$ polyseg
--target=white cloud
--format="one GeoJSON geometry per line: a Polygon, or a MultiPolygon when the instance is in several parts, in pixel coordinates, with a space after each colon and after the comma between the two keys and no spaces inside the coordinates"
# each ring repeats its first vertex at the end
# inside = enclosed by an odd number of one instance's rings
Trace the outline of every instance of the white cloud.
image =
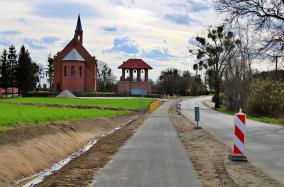
{"type": "Polygon", "coordinates": [[[133,56],[146,58],[149,63],[154,69],[149,73],[155,80],[163,68],[172,67],[176,67],[183,70],[188,69],[192,69],[192,58],[187,54],[189,38],[194,37],[199,31],[204,29],[204,25],[213,25],[217,23],[219,19],[217,13],[214,11],[211,0],[195,0],[191,1],[185,0],[146,0],[140,1],[136,0],[110,0],[100,1],[86,0],[77,1],[75,0],[52,0],[48,1],[40,0],[31,0],[27,1],[19,0],[4,0],[0,2],[0,31],[12,31],[22,33],[17,35],[1,35],[0,50],[7,44],[11,43],[15,44],[18,48],[24,43],[29,47],[33,60],[42,63],[46,63],[46,59],[49,53],[55,54],[64,47],[68,41],[72,39],[76,25],[77,15],[80,10],[84,33],[84,46],[94,55],[100,60],[108,63],[115,71],[117,77],[121,76],[117,68],[126,58],[133,56]],[[114,45],[114,38],[126,37],[127,41],[119,45],[114,45]],[[130,54],[118,52],[130,50],[131,46],[134,53],[130,54]],[[44,12],[44,17],[41,9],[45,7],[42,5],[46,5],[50,10],[44,12]],[[176,18],[181,18],[175,23],[174,18],[177,15],[184,15],[176,18]],[[172,22],[164,17],[173,17],[172,22]],[[106,53],[106,49],[112,50],[112,53],[106,53]],[[56,6],[61,5],[52,11],[52,6],[56,6]],[[62,13],[57,16],[57,12],[62,9],[62,13]],[[183,21],[190,24],[178,24],[183,21]],[[173,3],[178,4],[173,7],[173,3]]]}

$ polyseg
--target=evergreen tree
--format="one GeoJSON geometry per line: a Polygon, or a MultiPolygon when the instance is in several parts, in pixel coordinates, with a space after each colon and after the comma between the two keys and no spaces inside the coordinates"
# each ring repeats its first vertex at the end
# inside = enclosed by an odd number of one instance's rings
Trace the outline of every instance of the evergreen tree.
{"type": "MultiPolygon", "coordinates": [[[[8,57],[7,50],[3,50],[0,61],[1,65],[1,70],[0,75],[1,73],[0,80],[0,87],[6,90],[5,91],[7,94],[7,89],[9,86],[9,81],[8,62],[7,55],[8,57]]],[[[7,95],[6,93],[6,97],[7,99],[7,95]]]]}
{"type": "Polygon", "coordinates": [[[18,66],[16,75],[17,81],[17,86],[21,95],[25,95],[26,94],[30,91],[34,90],[36,87],[36,85],[39,80],[38,74],[39,68],[37,64],[32,62],[30,55],[28,51],[25,47],[26,46],[22,46],[20,50],[18,61],[18,66]]]}

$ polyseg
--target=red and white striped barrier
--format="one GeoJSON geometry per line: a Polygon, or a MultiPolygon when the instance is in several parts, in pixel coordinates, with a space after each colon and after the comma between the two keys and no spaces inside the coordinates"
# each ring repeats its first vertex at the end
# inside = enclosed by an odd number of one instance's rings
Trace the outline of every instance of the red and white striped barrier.
{"type": "Polygon", "coordinates": [[[246,114],[242,113],[241,109],[240,112],[236,114],[235,113],[234,122],[235,128],[234,126],[234,131],[233,144],[234,142],[233,149],[233,154],[229,156],[230,159],[234,161],[247,161],[247,159],[245,155],[244,156],[245,150],[245,144],[246,126],[246,114]]]}
{"type": "Polygon", "coordinates": [[[179,101],[178,106],[178,115],[181,115],[181,103],[179,101]]]}
{"type": "Polygon", "coordinates": [[[179,99],[177,101],[177,111],[178,115],[181,115],[181,101],[183,100],[179,99]]]}

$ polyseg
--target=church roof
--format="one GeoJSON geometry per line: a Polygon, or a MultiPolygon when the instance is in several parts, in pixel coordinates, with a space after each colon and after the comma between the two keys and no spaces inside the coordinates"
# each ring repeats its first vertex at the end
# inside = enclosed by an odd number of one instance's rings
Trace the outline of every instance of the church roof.
{"type": "Polygon", "coordinates": [[[74,47],[63,59],[63,61],[85,61],[85,60],[74,47]]]}
{"type": "Polygon", "coordinates": [[[83,32],[81,21],[80,16],[79,14],[78,18],[75,32],[83,32]]]}
{"type": "Polygon", "coordinates": [[[153,68],[141,59],[130,59],[128,60],[118,67],[118,69],[153,69],[153,68]]]}

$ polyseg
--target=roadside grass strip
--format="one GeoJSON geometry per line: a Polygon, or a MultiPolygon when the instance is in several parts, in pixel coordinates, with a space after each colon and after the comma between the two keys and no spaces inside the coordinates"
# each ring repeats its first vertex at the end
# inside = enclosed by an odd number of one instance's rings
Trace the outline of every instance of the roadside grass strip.
{"type": "Polygon", "coordinates": [[[20,105],[0,104],[0,131],[9,129],[10,127],[22,125],[34,125],[45,124],[49,122],[53,122],[68,121],[84,119],[93,119],[99,117],[108,117],[122,115],[129,113],[126,111],[105,110],[89,109],[78,109],[62,108],[48,107],[26,106],[20,105]]]}
{"type": "MultiPolygon", "coordinates": [[[[273,124],[278,125],[284,125],[284,120],[280,119],[271,118],[267,117],[259,116],[247,115],[247,118],[255,121],[259,121],[260,122],[273,124]]],[[[235,112],[230,111],[229,109],[223,106],[222,107],[218,109],[214,109],[216,110],[223,113],[230,115],[235,115],[235,112]]]]}
{"type": "Polygon", "coordinates": [[[129,109],[136,110],[148,107],[154,100],[155,99],[150,98],[146,98],[140,99],[142,98],[124,99],[87,99],[69,98],[71,99],[65,98],[11,98],[9,99],[0,99],[0,102],[5,103],[23,103],[44,104],[52,104],[71,105],[75,105],[96,106],[100,106],[118,108],[124,108],[129,109]]]}

